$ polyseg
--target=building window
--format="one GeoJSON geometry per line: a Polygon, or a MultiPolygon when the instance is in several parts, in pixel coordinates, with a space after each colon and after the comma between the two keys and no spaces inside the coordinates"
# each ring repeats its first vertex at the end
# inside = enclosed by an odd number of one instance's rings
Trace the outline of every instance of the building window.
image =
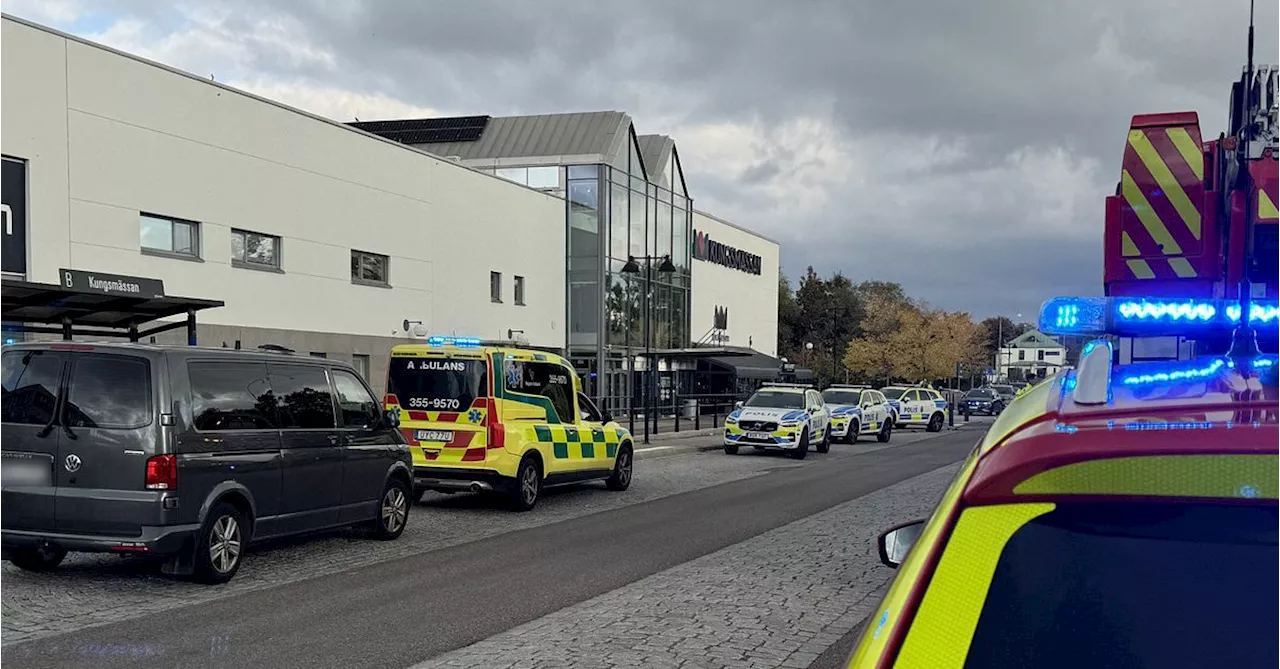
{"type": "Polygon", "coordinates": [[[1020,361],[1024,361],[1025,359],[1025,355],[1026,351],[1024,350],[1019,350],[1018,353],[1018,360],[1020,361]]]}
{"type": "Polygon", "coordinates": [[[233,229],[231,235],[232,264],[257,268],[268,268],[277,269],[281,267],[279,254],[281,238],[275,236],[233,229]]]}
{"type": "Polygon", "coordinates": [[[369,380],[370,356],[365,354],[353,354],[353,366],[359,375],[367,381],[369,380]]]}
{"type": "Polygon", "coordinates": [[[327,358],[327,354],[324,352],[311,352],[309,357],[318,358],[327,358]]]}
{"type": "Polygon", "coordinates": [[[193,258],[199,258],[199,223],[142,213],[140,219],[140,237],[142,250],[193,258]]]}
{"type": "Polygon", "coordinates": [[[1046,352],[1042,349],[1041,349],[1037,351],[1037,360],[1040,361],[1044,361],[1045,359],[1045,354],[1046,352]]]}
{"type": "Polygon", "coordinates": [[[385,286],[389,285],[389,256],[354,250],[351,253],[351,277],[353,282],[358,283],[385,286]]]}
{"type": "Polygon", "coordinates": [[[514,299],[516,305],[525,305],[525,278],[521,276],[514,276],[514,299]]]}
{"type": "Polygon", "coordinates": [[[501,272],[491,271],[490,274],[490,286],[491,302],[498,303],[502,303],[501,294],[501,272]]]}

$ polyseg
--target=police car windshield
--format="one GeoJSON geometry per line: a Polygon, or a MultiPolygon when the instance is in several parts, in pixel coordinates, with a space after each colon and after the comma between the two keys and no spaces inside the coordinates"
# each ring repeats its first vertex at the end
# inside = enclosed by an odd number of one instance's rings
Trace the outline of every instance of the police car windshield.
{"type": "Polygon", "coordinates": [[[791,392],[772,390],[763,390],[755,393],[745,402],[744,406],[749,407],[795,409],[805,409],[805,396],[799,392],[791,392]]]}
{"type": "Polygon", "coordinates": [[[903,388],[884,388],[879,391],[889,399],[899,399],[905,393],[907,389],[903,388]]]}
{"type": "Polygon", "coordinates": [[[970,669],[1014,667],[1073,668],[1117,663],[1149,667],[1268,667],[1277,665],[1275,637],[1278,622],[1275,601],[1260,595],[1277,589],[1277,508],[1195,504],[1066,504],[1029,522],[1014,533],[1000,554],[963,667],[970,669]]]}
{"type": "Polygon", "coordinates": [[[861,390],[839,389],[830,389],[822,391],[822,395],[827,404],[848,405],[856,405],[860,403],[861,390]]]}
{"type": "Polygon", "coordinates": [[[423,358],[391,357],[387,392],[396,396],[402,408],[432,411],[459,411],[467,409],[477,397],[488,396],[487,365],[484,360],[465,360],[438,358],[423,358]]]}

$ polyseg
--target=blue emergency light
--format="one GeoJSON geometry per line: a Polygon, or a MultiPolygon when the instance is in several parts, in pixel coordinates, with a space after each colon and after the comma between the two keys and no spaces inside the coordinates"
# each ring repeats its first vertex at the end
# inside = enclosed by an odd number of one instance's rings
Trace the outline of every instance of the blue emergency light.
{"type": "Polygon", "coordinates": [[[427,344],[434,347],[474,348],[478,348],[482,345],[480,339],[471,337],[433,336],[427,338],[427,344]]]}
{"type": "MultiPolygon", "coordinates": [[[[1241,322],[1241,306],[1236,300],[1188,298],[1082,297],[1057,297],[1044,302],[1039,318],[1039,329],[1047,334],[1060,335],[1110,334],[1120,336],[1190,335],[1212,332],[1228,332],[1241,322]]],[[[1280,315],[1280,306],[1274,301],[1256,301],[1251,304],[1249,322],[1254,325],[1276,325],[1280,315]]]]}

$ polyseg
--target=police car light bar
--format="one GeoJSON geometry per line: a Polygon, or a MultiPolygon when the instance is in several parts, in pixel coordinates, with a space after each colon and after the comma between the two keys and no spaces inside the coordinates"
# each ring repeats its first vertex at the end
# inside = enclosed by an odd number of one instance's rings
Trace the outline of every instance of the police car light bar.
{"type": "MultiPolygon", "coordinates": [[[[1200,332],[1229,331],[1241,322],[1241,306],[1234,300],[1186,298],[1182,299],[1115,297],[1056,297],[1045,302],[1041,310],[1038,329],[1048,334],[1060,335],[1109,334],[1126,336],[1188,335],[1200,332]]],[[[1280,318],[1280,305],[1275,301],[1254,301],[1250,306],[1250,323],[1256,325],[1275,325],[1280,318]]]]}
{"type": "Polygon", "coordinates": [[[433,336],[427,338],[427,344],[434,347],[476,348],[480,348],[481,344],[480,339],[471,337],[433,336]]]}

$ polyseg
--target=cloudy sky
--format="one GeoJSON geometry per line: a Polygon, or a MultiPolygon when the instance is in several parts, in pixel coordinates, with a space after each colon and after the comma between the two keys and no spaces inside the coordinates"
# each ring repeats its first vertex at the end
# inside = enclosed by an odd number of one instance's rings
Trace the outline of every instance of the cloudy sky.
{"type": "MultiPolygon", "coordinates": [[[[1100,294],[1103,198],[1114,190],[1128,122],[1133,113],[1196,109],[1207,137],[1225,125],[1229,90],[1244,61],[1248,0],[1005,0],[890,2],[871,0],[537,0],[239,0],[156,2],[149,0],[5,0],[5,11],[342,121],[419,116],[475,114],[502,115],[616,109],[631,113],[638,131],[675,137],[696,206],[781,241],[784,271],[793,278],[811,264],[820,272],[901,282],[911,294],[942,307],[985,315],[1031,313],[1051,294],[1100,294]]],[[[1277,62],[1277,3],[1261,2],[1258,9],[1258,62],[1277,62]]]]}

